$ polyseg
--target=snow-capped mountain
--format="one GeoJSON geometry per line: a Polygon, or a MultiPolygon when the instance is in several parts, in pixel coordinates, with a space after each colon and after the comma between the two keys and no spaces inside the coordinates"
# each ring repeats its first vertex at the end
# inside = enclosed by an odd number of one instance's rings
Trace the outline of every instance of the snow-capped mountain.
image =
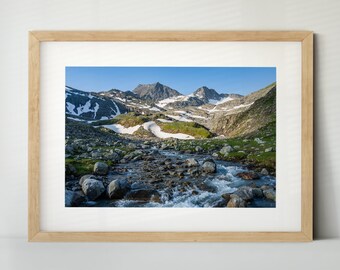
{"type": "Polygon", "coordinates": [[[222,98],[221,95],[216,92],[216,90],[208,88],[209,87],[203,86],[199,88],[192,94],[202,100],[206,103],[209,103],[210,100],[217,100],[217,101],[221,99],[222,98]]]}
{"type": "MultiPolygon", "coordinates": [[[[198,89],[193,93],[188,95],[183,95],[171,88],[158,83],[146,85],[140,85],[133,91],[123,91],[116,89],[100,92],[87,92],[76,89],[69,86],[65,87],[65,105],[66,117],[71,120],[75,120],[90,123],[97,120],[111,120],[117,116],[131,111],[137,115],[143,115],[151,121],[156,121],[161,122],[165,121],[170,122],[176,121],[183,122],[194,122],[201,125],[217,134],[231,134],[232,126],[228,127],[229,119],[238,119],[238,115],[245,115],[247,111],[257,112],[258,108],[266,108],[261,111],[268,113],[268,117],[264,117],[261,123],[254,118],[252,126],[258,128],[268,123],[275,108],[272,98],[266,97],[270,102],[268,109],[258,100],[265,98],[271,90],[271,92],[276,91],[276,83],[272,84],[258,91],[251,93],[247,96],[243,96],[236,94],[220,94],[216,91],[207,87],[202,87],[198,89]]],[[[247,115],[249,119],[255,115],[247,115]]]]}
{"type": "Polygon", "coordinates": [[[100,120],[112,118],[122,113],[125,113],[127,110],[126,106],[112,99],[97,93],[92,93],[86,92],[67,86],[66,85],[65,92],[65,112],[68,117],[72,117],[77,119],[90,120],[100,120]]]}
{"type": "Polygon", "coordinates": [[[79,90],[66,85],[65,94],[65,106],[66,114],[68,118],[87,121],[114,119],[117,115],[132,111],[141,114],[164,113],[169,112],[169,114],[182,119],[187,118],[199,123],[208,122],[209,116],[218,113],[229,114],[238,113],[249,108],[256,99],[260,97],[256,92],[244,97],[237,94],[220,94],[215,90],[204,86],[199,88],[191,94],[187,95],[182,95],[176,90],[157,82],[153,84],[140,84],[133,91],[123,91],[115,89],[99,92],[87,92],[79,90]]]}

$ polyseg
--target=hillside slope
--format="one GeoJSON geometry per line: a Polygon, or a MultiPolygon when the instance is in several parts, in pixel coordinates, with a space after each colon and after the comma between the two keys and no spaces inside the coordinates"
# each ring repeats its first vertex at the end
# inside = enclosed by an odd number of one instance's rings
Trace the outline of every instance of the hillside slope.
{"type": "Polygon", "coordinates": [[[255,100],[248,110],[236,114],[224,115],[218,114],[213,117],[211,127],[211,131],[215,133],[229,137],[233,137],[242,136],[253,133],[263,127],[270,123],[275,121],[276,117],[276,85],[273,85],[269,91],[262,97],[255,100]]]}

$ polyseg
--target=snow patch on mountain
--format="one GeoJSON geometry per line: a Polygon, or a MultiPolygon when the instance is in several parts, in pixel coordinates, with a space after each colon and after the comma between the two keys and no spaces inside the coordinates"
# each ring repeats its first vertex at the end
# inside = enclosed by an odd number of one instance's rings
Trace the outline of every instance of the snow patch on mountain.
{"type": "Polygon", "coordinates": [[[186,116],[180,115],[179,116],[175,115],[166,115],[166,116],[176,120],[178,121],[187,122],[193,122],[192,120],[187,118],[186,116]]]}
{"type": "Polygon", "coordinates": [[[228,97],[218,100],[213,99],[209,99],[209,103],[215,105],[219,105],[225,103],[229,101],[234,100],[234,98],[228,97]]]}
{"type": "Polygon", "coordinates": [[[156,119],[159,121],[165,123],[172,123],[173,121],[165,119],[164,119],[158,118],[160,119],[156,119]]]}
{"type": "Polygon", "coordinates": [[[67,120],[68,119],[81,122],[84,121],[84,120],[72,117],[67,116],[67,120]]]}
{"type": "Polygon", "coordinates": [[[188,96],[181,95],[179,96],[173,97],[165,99],[164,99],[160,101],[156,104],[159,107],[164,108],[166,105],[180,101],[187,101],[189,99],[190,95],[188,96]]]}
{"type": "Polygon", "coordinates": [[[173,138],[186,140],[189,139],[194,139],[194,137],[193,136],[181,133],[169,133],[163,132],[159,126],[153,121],[150,121],[143,124],[144,129],[148,130],[153,133],[153,134],[159,138],[173,138]]]}
{"type": "Polygon", "coordinates": [[[139,129],[140,125],[138,125],[130,127],[127,128],[119,124],[113,124],[111,125],[103,125],[103,127],[110,129],[117,133],[122,134],[132,134],[139,129]]]}
{"type": "Polygon", "coordinates": [[[69,113],[75,115],[77,115],[74,110],[75,109],[75,105],[71,104],[73,103],[67,102],[66,103],[67,108],[66,106],[66,108],[69,113]]]}
{"type": "Polygon", "coordinates": [[[159,138],[174,138],[186,140],[187,139],[194,139],[194,137],[190,135],[181,133],[169,133],[162,131],[160,127],[153,121],[148,121],[150,122],[147,122],[142,125],[138,125],[130,127],[125,127],[119,124],[105,125],[102,126],[109,129],[110,129],[117,133],[122,134],[128,134],[132,135],[135,132],[142,126],[144,129],[149,131],[159,138]]]}
{"type": "Polygon", "coordinates": [[[115,102],[113,100],[112,102],[114,105],[116,109],[116,113],[115,116],[122,114],[121,113],[119,108],[115,102]]]}
{"type": "Polygon", "coordinates": [[[251,106],[254,102],[247,104],[242,104],[234,107],[230,109],[224,111],[230,111],[245,107],[247,107],[251,106]]]}
{"type": "Polygon", "coordinates": [[[152,111],[156,111],[160,112],[161,110],[160,109],[156,107],[153,107],[149,109],[152,111]]]}
{"type": "Polygon", "coordinates": [[[218,107],[216,106],[212,109],[207,111],[210,113],[219,112],[224,111],[222,112],[227,112],[235,110],[242,108],[251,106],[254,102],[251,103],[238,105],[233,107],[233,108],[228,109],[222,108],[223,109],[218,109],[218,107]]]}

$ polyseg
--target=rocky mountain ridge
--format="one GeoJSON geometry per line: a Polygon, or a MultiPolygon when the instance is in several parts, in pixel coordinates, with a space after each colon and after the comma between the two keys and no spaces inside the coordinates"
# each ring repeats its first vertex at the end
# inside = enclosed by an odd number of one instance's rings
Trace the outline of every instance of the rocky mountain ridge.
{"type": "Polygon", "coordinates": [[[275,102],[276,84],[274,83],[260,90],[253,92],[246,96],[234,94],[220,94],[215,90],[204,86],[199,88],[190,95],[182,95],[177,91],[158,82],[154,84],[139,85],[132,91],[123,91],[116,89],[100,92],[86,92],[67,86],[65,93],[65,106],[66,116],[72,120],[92,122],[99,120],[107,120],[116,118],[118,115],[132,112],[143,115],[151,115],[150,119],[164,118],[162,121],[175,122],[194,122],[205,127],[213,133],[217,135],[223,135],[229,137],[245,135],[257,130],[274,120],[275,120],[276,103],[275,102]]]}

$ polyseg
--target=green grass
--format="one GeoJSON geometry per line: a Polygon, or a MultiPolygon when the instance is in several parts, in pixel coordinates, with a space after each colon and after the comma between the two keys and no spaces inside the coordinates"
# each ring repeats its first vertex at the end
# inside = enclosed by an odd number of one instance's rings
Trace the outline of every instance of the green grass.
{"type": "Polygon", "coordinates": [[[137,113],[127,113],[129,114],[125,114],[117,116],[116,118],[118,122],[117,123],[127,128],[128,127],[130,127],[143,124],[144,123],[149,121],[149,118],[145,116],[136,114],[137,113]]]}
{"type": "Polygon", "coordinates": [[[247,154],[244,152],[231,152],[230,154],[229,152],[228,159],[231,161],[241,161],[247,158],[247,154]]]}
{"type": "MultiPolygon", "coordinates": [[[[72,158],[66,158],[65,161],[65,165],[69,165],[68,164],[72,165],[76,168],[77,172],[76,171],[75,175],[80,176],[93,173],[94,164],[101,160],[85,159],[81,159],[77,160],[72,158]]],[[[109,162],[105,161],[110,167],[112,164],[109,160],[109,162]]]]}
{"type": "Polygon", "coordinates": [[[265,167],[271,169],[275,169],[276,167],[276,152],[261,152],[263,153],[256,154],[252,154],[248,155],[247,160],[251,163],[255,163],[256,165],[265,167]]]}
{"type": "Polygon", "coordinates": [[[196,123],[192,122],[183,122],[177,121],[179,122],[163,123],[159,123],[160,128],[161,127],[162,131],[170,133],[182,133],[190,135],[196,138],[208,138],[212,137],[213,134],[208,130],[204,127],[196,123]]]}
{"type": "Polygon", "coordinates": [[[102,120],[94,122],[91,124],[94,126],[104,125],[119,124],[127,128],[130,127],[143,124],[144,123],[150,120],[149,119],[149,118],[145,116],[138,114],[139,113],[129,112],[131,113],[123,114],[119,115],[113,119],[106,120],[102,120]]]}
{"type": "Polygon", "coordinates": [[[218,153],[220,158],[227,161],[238,162],[254,165],[260,169],[265,167],[271,171],[275,171],[276,157],[275,148],[276,150],[275,137],[276,126],[275,122],[272,122],[267,125],[256,132],[245,137],[227,138],[214,138],[190,140],[182,140],[178,141],[178,149],[184,151],[189,150],[195,152],[195,147],[200,146],[205,151],[218,153]],[[235,149],[226,156],[222,156],[219,152],[226,144],[231,146],[235,149]],[[256,138],[260,138],[264,143],[260,144],[253,140],[256,138]],[[272,152],[265,152],[266,149],[271,147],[275,150],[272,152]]]}

